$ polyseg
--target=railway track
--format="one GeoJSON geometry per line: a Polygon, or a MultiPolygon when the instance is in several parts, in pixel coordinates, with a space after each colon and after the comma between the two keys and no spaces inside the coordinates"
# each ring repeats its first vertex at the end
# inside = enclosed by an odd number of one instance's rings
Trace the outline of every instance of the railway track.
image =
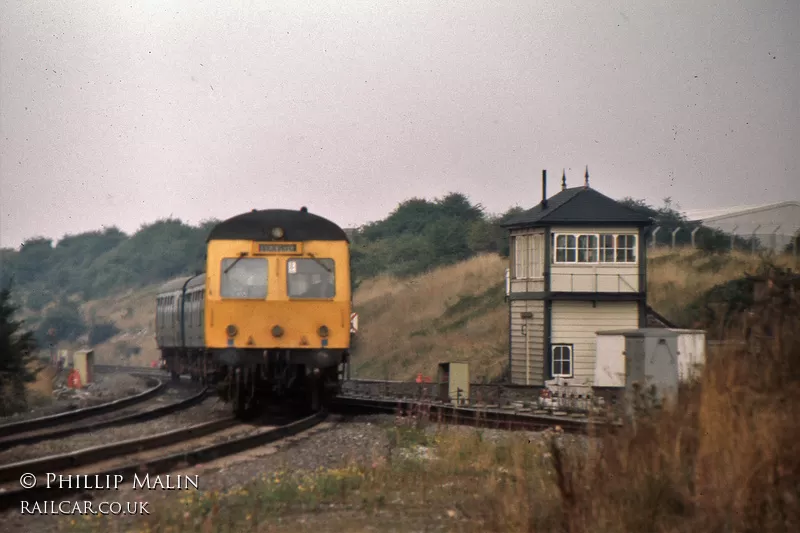
{"type": "Polygon", "coordinates": [[[334,399],[330,407],[333,412],[344,414],[388,413],[423,415],[434,421],[499,429],[537,431],[552,428],[560,428],[563,432],[576,433],[598,433],[606,431],[614,431],[621,424],[583,417],[560,416],[525,412],[520,410],[455,406],[442,402],[420,401],[409,399],[372,397],[349,395],[340,395],[334,399]]]}
{"type": "MultiPolygon", "coordinates": [[[[226,417],[185,428],[135,439],[0,466],[0,510],[6,510],[19,505],[21,501],[47,500],[77,493],[91,497],[92,489],[104,489],[96,484],[121,475],[127,483],[136,474],[141,478],[146,474],[154,475],[170,472],[230,455],[282,439],[309,429],[325,420],[328,412],[322,412],[297,420],[289,421],[266,417],[255,422],[245,423],[233,417],[226,417]],[[47,483],[47,474],[81,476],[82,486],[47,483]],[[37,478],[33,487],[22,489],[19,480],[32,475],[37,478]]],[[[341,414],[390,413],[423,415],[442,422],[515,430],[539,430],[559,426],[564,432],[583,433],[596,429],[613,429],[614,424],[598,423],[588,419],[523,413],[506,410],[455,406],[438,402],[421,402],[409,399],[339,396],[331,404],[330,411],[341,414]]],[[[126,423],[122,417],[101,423],[126,423]]],[[[88,424],[69,429],[74,432],[85,430],[88,424]]],[[[187,400],[196,400],[204,391],[187,400]]]]}
{"type": "Polygon", "coordinates": [[[107,365],[94,365],[95,372],[102,374],[111,374],[115,373],[134,374],[147,376],[151,376],[163,379],[169,379],[169,373],[165,370],[158,368],[139,366],[107,365]]]}
{"type": "Polygon", "coordinates": [[[154,379],[149,383],[150,388],[138,394],[94,406],[36,418],[0,425],[0,434],[4,437],[26,433],[40,429],[68,423],[123,409],[146,401],[164,392],[167,386],[165,381],[154,379]]]}
{"type": "Polygon", "coordinates": [[[174,431],[83,450],[0,466],[0,511],[18,506],[21,501],[48,500],[70,494],[91,492],[91,488],[71,486],[47,486],[46,474],[66,475],[78,475],[92,483],[96,480],[112,479],[116,475],[122,475],[126,481],[131,480],[133,474],[146,474],[155,475],[194,465],[237,453],[300,433],[324,421],[328,415],[325,411],[297,420],[267,425],[270,420],[266,418],[254,423],[243,423],[231,417],[220,419],[174,431]],[[24,475],[36,475],[35,485],[27,489],[20,488],[20,480],[24,475]]]}
{"type": "Polygon", "coordinates": [[[80,433],[152,420],[170,414],[187,409],[198,404],[208,396],[209,388],[204,388],[189,396],[163,405],[150,408],[145,408],[152,400],[154,404],[162,399],[161,395],[137,405],[138,409],[134,409],[129,413],[120,412],[104,413],[99,414],[96,419],[92,418],[81,423],[76,423],[72,420],[65,421],[56,419],[52,425],[15,433],[5,434],[0,427],[0,452],[13,447],[66,437],[80,433]]]}

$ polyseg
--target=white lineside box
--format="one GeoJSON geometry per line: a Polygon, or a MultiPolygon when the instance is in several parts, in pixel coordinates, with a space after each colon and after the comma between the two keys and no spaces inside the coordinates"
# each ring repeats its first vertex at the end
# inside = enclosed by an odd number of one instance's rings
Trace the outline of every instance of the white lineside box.
{"type": "Polygon", "coordinates": [[[627,337],[644,335],[648,337],[662,335],[676,338],[677,354],[678,378],[680,382],[687,382],[696,378],[704,365],[706,356],[706,333],[702,330],[663,328],[644,328],[640,329],[603,331],[596,332],[596,344],[594,378],[593,387],[625,388],[626,384],[626,360],[625,349],[627,337]]]}
{"type": "Polygon", "coordinates": [[[81,386],[85,386],[93,382],[94,350],[78,350],[73,355],[74,369],[77,371],[80,377],[81,386]]]}

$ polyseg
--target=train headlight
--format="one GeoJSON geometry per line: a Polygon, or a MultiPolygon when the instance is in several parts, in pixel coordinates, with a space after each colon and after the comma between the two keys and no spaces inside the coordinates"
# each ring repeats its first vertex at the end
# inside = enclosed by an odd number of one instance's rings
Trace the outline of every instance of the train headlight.
{"type": "Polygon", "coordinates": [[[327,337],[329,334],[329,330],[327,326],[323,325],[318,329],[318,333],[320,337],[327,337]]]}
{"type": "Polygon", "coordinates": [[[284,235],[284,231],[283,229],[279,227],[274,227],[276,228],[273,228],[271,233],[273,238],[278,239],[282,238],[284,235]]]}
{"type": "Polygon", "coordinates": [[[231,324],[226,327],[226,334],[231,338],[236,336],[238,332],[238,328],[234,325],[231,324]]]}
{"type": "Polygon", "coordinates": [[[275,337],[280,337],[283,335],[284,331],[282,327],[278,325],[275,325],[272,329],[272,335],[275,337]]]}

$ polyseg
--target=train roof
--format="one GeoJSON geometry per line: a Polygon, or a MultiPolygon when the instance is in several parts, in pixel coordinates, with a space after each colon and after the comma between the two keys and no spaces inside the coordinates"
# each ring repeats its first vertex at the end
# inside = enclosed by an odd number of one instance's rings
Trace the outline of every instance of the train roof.
{"type": "Polygon", "coordinates": [[[205,280],[205,273],[204,273],[193,276],[185,276],[167,281],[163,285],[159,287],[158,294],[170,293],[183,290],[184,287],[189,288],[204,284],[205,280]]]}
{"type": "Polygon", "coordinates": [[[311,240],[326,241],[349,241],[347,235],[343,229],[333,222],[320,216],[310,213],[303,207],[301,210],[270,209],[266,210],[255,210],[232,217],[216,225],[209,234],[207,241],[218,240],[238,240],[271,241],[275,240],[271,235],[273,228],[279,227],[283,229],[284,235],[281,240],[292,241],[307,241],[311,240]]]}
{"type": "Polygon", "coordinates": [[[203,273],[195,276],[191,278],[187,285],[187,290],[198,286],[204,285],[206,276],[207,274],[203,273]]]}

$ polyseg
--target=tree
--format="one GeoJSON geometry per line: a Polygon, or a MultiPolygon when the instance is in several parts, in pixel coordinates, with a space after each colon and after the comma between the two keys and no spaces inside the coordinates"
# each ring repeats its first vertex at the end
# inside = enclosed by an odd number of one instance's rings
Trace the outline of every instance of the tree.
{"type": "Polygon", "coordinates": [[[23,322],[14,320],[14,316],[17,310],[11,299],[10,284],[0,290],[0,414],[5,416],[26,408],[25,391],[25,383],[31,382],[36,379],[36,372],[30,369],[30,364],[33,360],[37,345],[32,332],[23,330],[23,322]]]}
{"type": "Polygon", "coordinates": [[[61,341],[73,341],[87,332],[87,326],[77,304],[62,296],[59,301],[45,313],[42,321],[38,324],[36,336],[39,342],[44,342],[48,337],[52,337],[52,341],[56,342],[61,341]]]}

